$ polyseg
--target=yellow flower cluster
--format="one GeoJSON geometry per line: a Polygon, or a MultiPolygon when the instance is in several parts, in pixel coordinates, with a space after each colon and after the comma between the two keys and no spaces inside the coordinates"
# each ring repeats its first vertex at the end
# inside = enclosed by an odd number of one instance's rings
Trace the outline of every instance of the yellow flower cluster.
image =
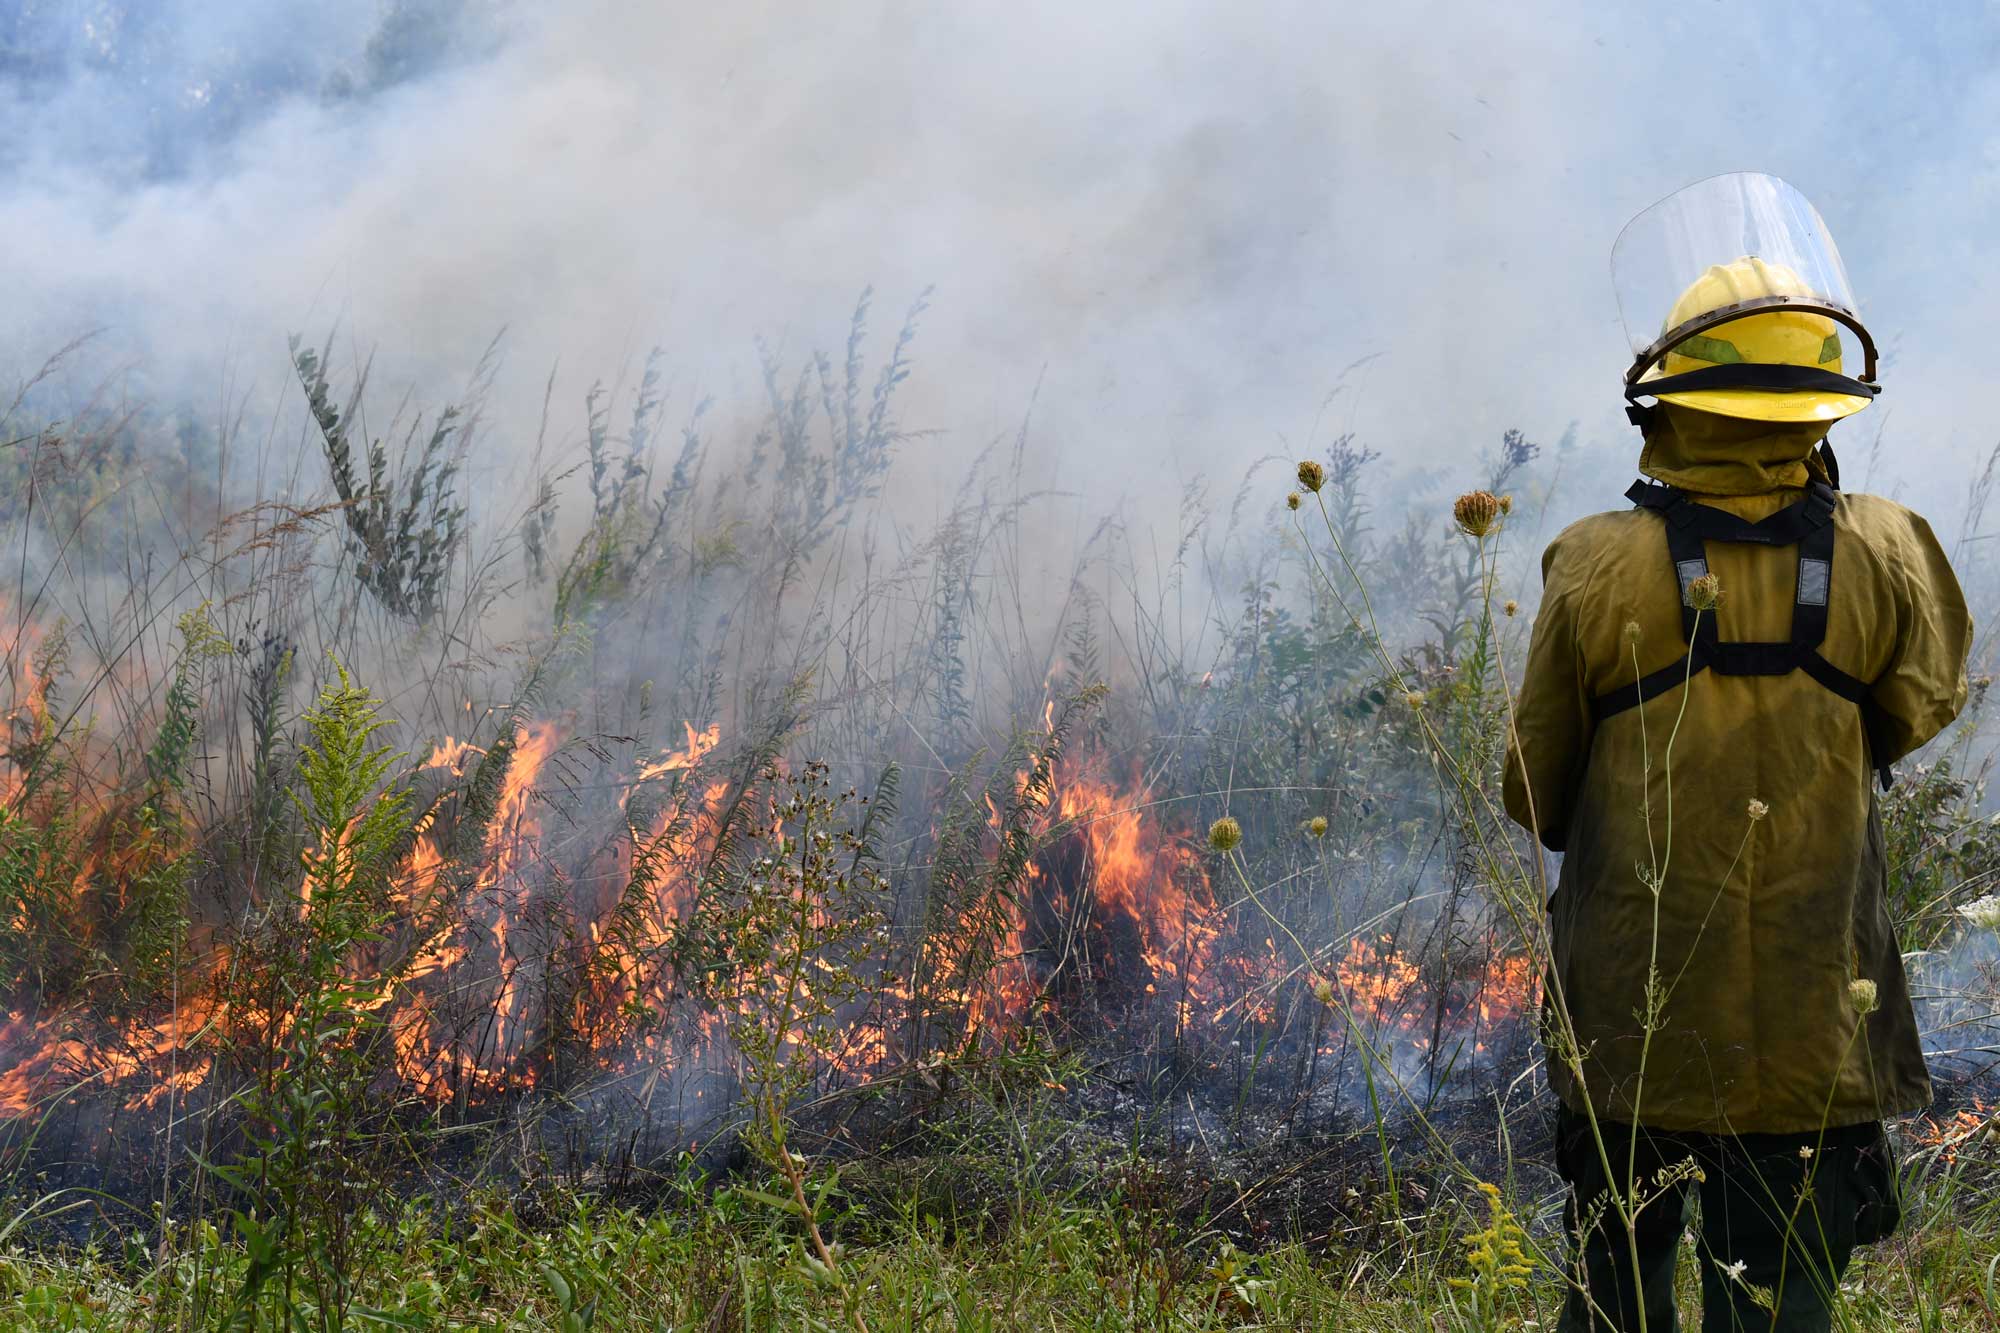
{"type": "Polygon", "coordinates": [[[1478,1181],[1477,1189],[1487,1197],[1488,1226],[1461,1239],[1468,1248],[1467,1260],[1472,1277],[1447,1279],[1452,1287],[1475,1292],[1490,1301],[1505,1291],[1525,1288],[1534,1268],[1524,1249],[1527,1236],[1518,1219],[1503,1201],[1498,1186],[1478,1181]]]}

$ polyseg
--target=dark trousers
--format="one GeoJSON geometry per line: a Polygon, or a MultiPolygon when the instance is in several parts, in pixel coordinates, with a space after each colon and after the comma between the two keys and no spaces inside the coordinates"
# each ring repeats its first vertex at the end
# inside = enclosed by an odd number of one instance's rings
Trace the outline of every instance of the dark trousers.
{"type": "MultiPolygon", "coordinates": [[[[1672,1333],[1677,1328],[1673,1289],[1677,1250],[1696,1199],[1701,1209],[1696,1246],[1701,1268],[1703,1333],[1818,1333],[1828,1330],[1841,1276],[1856,1246],[1881,1239],[1895,1228],[1898,1214],[1892,1161],[1880,1123],[1840,1127],[1819,1133],[1733,1136],[1639,1130],[1636,1175],[1643,1204],[1636,1219],[1637,1273],[1625,1221],[1610,1200],[1604,1168],[1586,1118],[1565,1108],[1558,1113],[1557,1168],[1572,1188],[1567,1221],[1572,1238],[1582,1237],[1571,1273],[1590,1294],[1571,1288],[1560,1327],[1563,1333],[1636,1333],[1644,1306],[1647,1333],[1672,1333]]],[[[1618,1196],[1627,1193],[1632,1127],[1599,1121],[1618,1196]]]]}

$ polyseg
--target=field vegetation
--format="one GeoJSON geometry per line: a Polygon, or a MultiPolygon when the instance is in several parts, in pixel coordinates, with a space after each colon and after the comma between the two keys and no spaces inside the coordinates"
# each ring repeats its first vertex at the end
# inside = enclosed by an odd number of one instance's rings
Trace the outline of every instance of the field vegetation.
{"type": "MultiPolygon", "coordinates": [[[[664,359],[527,425],[489,415],[497,351],[453,403],[401,406],[366,359],[295,339],[289,405],[267,421],[204,421],[76,387],[89,348],[67,349],[0,403],[0,710],[0,990],[0,1327],[27,1329],[1552,1329],[1564,1292],[1566,1246],[1543,1061],[1571,1059],[1559,996],[1543,995],[1549,865],[1499,810],[1510,692],[1554,515],[1616,502],[1575,493],[1602,464],[1593,451],[1501,431],[1463,478],[1411,476],[1348,436],[1186,485],[1170,535],[1106,518],[1052,565],[1058,498],[1034,490],[1026,428],[979,453],[933,525],[913,529],[899,487],[920,302],[871,365],[866,299],[842,355],[762,365],[763,403],[737,416],[670,398],[664,359]]],[[[2000,1161],[1989,1102],[2000,945],[2000,828],[1987,813],[1983,675],[1965,717],[1882,798],[1896,921],[1922,997],[1940,1105],[1897,1128],[1908,1220],[1852,1270],[1842,1317],[1852,1329],[1981,1329],[2000,1321],[2000,1161]]],[[[1959,566],[1982,613],[1998,591],[1973,559],[1992,470],[1959,516],[1959,566]]],[[[1636,1218],[1653,1186],[1623,1179],[1616,1207],[1636,1218]]]]}

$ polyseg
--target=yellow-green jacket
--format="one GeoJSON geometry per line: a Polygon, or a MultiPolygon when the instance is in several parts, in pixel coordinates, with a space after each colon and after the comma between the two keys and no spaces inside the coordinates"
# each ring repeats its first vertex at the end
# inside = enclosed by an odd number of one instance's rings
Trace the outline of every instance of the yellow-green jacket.
{"type": "MultiPolygon", "coordinates": [[[[1839,496],[1823,658],[1872,687],[1877,733],[1872,751],[1858,706],[1799,671],[1778,677],[1701,673],[1642,704],[1594,723],[1590,703],[1683,656],[1681,596],[1660,516],[1643,508],[1595,515],[1565,529],[1543,556],[1544,591],[1517,704],[1518,750],[1510,754],[1505,797],[1509,814],[1564,856],[1551,907],[1554,960],[1543,1013],[1551,1082],[1567,1105],[1668,1130],[1789,1133],[1872,1120],[1929,1104],[1929,1082],[1895,936],[1884,905],[1887,869],[1872,772],[1930,740],[1960,712],[1972,628],[1960,588],[1926,521],[1898,504],[1870,495],[1839,496]],[[1585,1074],[1580,1086],[1567,1061],[1555,1004],[1566,1004],[1585,1074]],[[1650,974],[1662,992],[1649,1043],[1643,1022],[1650,974]],[[1867,987],[1873,981],[1877,1008],[1865,1018],[1867,987]]],[[[1812,449],[1824,429],[1736,421],[1666,405],[1650,427],[1640,470],[1751,522],[1796,502],[1820,464],[1812,449]]],[[[1799,566],[1796,548],[1708,542],[1707,557],[1724,593],[1716,625],[1723,640],[1779,641],[1788,638],[1799,566]]]]}

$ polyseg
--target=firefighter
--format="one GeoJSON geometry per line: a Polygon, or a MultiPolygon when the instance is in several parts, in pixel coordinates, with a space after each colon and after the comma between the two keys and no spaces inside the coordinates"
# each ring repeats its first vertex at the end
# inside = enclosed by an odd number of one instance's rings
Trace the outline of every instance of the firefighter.
{"type": "Polygon", "coordinates": [[[1886,864],[1876,777],[1945,728],[1963,707],[1972,623],[1947,558],[1924,518],[1884,498],[1843,492],[1826,432],[1876,396],[1876,354],[1820,215],[1789,184],[1741,173],[1692,185],[1633,220],[1614,249],[1613,272],[1635,351],[1624,389],[1644,442],[1629,508],[1577,521],[1549,545],[1505,782],[1507,811],[1563,859],[1549,907],[1553,956],[1542,1018],[1550,1079],[1559,1097],[1557,1152],[1577,1253],[1563,1329],[1592,1330],[1672,1330],[1675,1253],[1695,1205],[1706,1331],[1828,1329],[1840,1277],[1854,1249],[1892,1231],[1899,1213],[1882,1119],[1928,1106],[1931,1088],[1895,932],[1885,906],[1886,864]]]}

